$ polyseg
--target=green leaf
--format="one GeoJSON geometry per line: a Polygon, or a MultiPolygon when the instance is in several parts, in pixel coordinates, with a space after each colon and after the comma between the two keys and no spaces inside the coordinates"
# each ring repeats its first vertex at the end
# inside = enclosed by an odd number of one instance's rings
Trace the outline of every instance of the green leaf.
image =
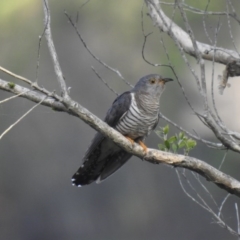
{"type": "Polygon", "coordinates": [[[12,82],[8,82],[8,84],[9,88],[14,89],[15,85],[16,84],[12,82]]]}
{"type": "Polygon", "coordinates": [[[166,148],[169,149],[170,149],[170,144],[168,140],[165,140],[164,143],[166,148]]]}
{"type": "Polygon", "coordinates": [[[184,140],[180,140],[178,143],[178,148],[182,148],[186,146],[186,142],[184,140]]]}
{"type": "Polygon", "coordinates": [[[163,142],[162,144],[158,144],[158,147],[160,150],[169,152],[170,151],[176,153],[177,153],[179,149],[182,149],[185,155],[189,155],[188,154],[197,144],[198,143],[194,140],[190,138],[182,132],[177,133],[174,135],[168,138],[169,129],[169,125],[164,126],[166,127],[161,128],[160,127],[158,131],[155,132],[159,135],[161,135],[161,140],[162,138],[163,142]]]}
{"type": "Polygon", "coordinates": [[[183,139],[184,135],[185,136],[183,132],[180,132],[179,134],[179,138],[182,139],[183,139]]]}
{"type": "Polygon", "coordinates": [[[187,147],[190,149],[194,148],[197,144],[195,140],[189,139],[188,139],[186,143],[187,147]]]}
{"type": "Polygon", "coordinates": [[[177,141],[177,137],[175,136],[173,136],[168,139],[168,140],[170,144],[173,143],[177,141]]]}
{"type": "Polygon", "coordinates": [[[163,132],[166,136],[168,134],[169,130],[169,125],[167,125],[163,128],[163,132]]]}

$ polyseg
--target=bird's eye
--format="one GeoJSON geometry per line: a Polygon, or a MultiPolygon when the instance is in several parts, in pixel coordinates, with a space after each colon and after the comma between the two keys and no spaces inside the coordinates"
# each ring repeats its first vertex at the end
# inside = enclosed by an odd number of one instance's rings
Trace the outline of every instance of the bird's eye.
{"type": "Polygon", "coordinates": [[[156,80],[154,79],[150,79],[150,83],[153,84],[155,84],[156,80]]]}

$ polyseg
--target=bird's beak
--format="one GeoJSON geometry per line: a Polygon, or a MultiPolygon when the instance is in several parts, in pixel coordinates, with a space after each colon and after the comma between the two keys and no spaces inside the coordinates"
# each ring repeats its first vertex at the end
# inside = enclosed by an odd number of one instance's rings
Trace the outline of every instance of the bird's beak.
{"type": "Polygon", "coordinates": [[[173,79],[169,78],[164,78],[161,80],[165,83],[171,81],[173,81],[173,79]]]}
{"type": "Polygon", "coordinates": [[[173,79],[169,78],[163,78],[159,80],[159,83],[162,85],[166,85],[164,84],[170,81],[173,81],[173,79]]]}

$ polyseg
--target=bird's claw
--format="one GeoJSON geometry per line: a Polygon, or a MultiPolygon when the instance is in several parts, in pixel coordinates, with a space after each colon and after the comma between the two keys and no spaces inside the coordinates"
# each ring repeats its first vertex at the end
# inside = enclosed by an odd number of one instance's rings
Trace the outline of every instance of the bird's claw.
{"type": "Polygon", "coordinates": [[[131,142],[132,146],[135,142],[134,140],[127,136],[124,136],[131,142]]]}
{"type": "MultiPolygon", "coordinates": [[[[139,139],[138,143],[143,149],[143,150],[146,156],[148,150],[147,146],[141,141],[139,139]]],[[[127,136],[124,136],[132,143],[130,144],[134,145],[135,141],[131,138],[127,136]]]]}
{"type": "Polygon", "coordinates": [[[141,141],[138,141],[139,145],[143,148],[144,153],[147,154],[148,150],[147,146],[141,141]]]}

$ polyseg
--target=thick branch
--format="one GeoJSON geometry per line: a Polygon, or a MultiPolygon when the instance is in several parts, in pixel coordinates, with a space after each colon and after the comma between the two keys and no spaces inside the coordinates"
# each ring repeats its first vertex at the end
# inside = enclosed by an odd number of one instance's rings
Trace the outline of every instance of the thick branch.
{"type": "Polygon", "coordinates": [[[0,79],[0,89],[10,92],[14,94],[18,94],[22,93],[20,96],[25,98],[34,102],[42,102],[41,104],[52,108],[61,111],[63,111],[78,117],[96,130],[100,132],[108,137],[125,150],[130,153],[152,163],[163,163],[177,167],[186,168],[190,170],[198,173],[202,175],[203,177],[229,192],[230,193],[240,197],[240,182],[230,176],[225,174],[206,163],[198,159],[192,157],[165,152],[154,149],[149,149],[145,156],[143,149],[137,144],[132,145],[126,138],[90,112],[79,104],[71,99],[63,100],[63,103],[59,102],[58,100],[51,96],[47,98],[45,94],[16,85],[13,86],[6,81],[0,79]]]}
{"type": "MultiPolygon", "coordinates": [[[[0,89],[14,94],[27,99],[36,103],[38,103],[42,101],[42,105],[50,107],[54,110],[58,111],[62,111],[70,113],[70,111],[58,100],[54,97],[50,95],[46,98],[46,94],[40,92],[15,84],[8,82],[4,80],[0,79],[0,89]]],[[[60,96],[56,96],[60,99],[62,98],[60,96]]]]}
{"type": "MultiPolygon", "coordinates": [[[[193,45],[190,35],[169,18],[163,11],[159,2],[159,0],[145,0],[147,6],[149,10],[149,13],[155,25],[157,25],[160,30],[168,34],[172,38],[178,41],[181,46],[186,53],[197,58],[197,54],[193,45]]],[[[203,59],[210,60],[214,58],[215,62],[221,63],[225,65],[232,63],[235,66],[232,73],[229,74],[232,76],[236,76],[238,74],[240,75],[239,71],[240,67],[240,61],[238,53],[234,51],[227,49],[216,47],[197,41],[196,40],[197,47],[203,59]]]]}

